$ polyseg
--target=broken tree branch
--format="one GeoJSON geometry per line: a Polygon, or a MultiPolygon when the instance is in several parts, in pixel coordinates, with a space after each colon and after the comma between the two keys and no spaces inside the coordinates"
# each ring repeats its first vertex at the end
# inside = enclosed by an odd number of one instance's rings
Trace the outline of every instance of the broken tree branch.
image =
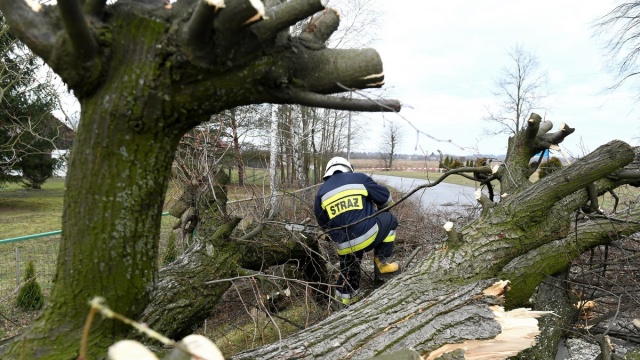
{"type": "Polygon", "coordinates": [[[261,1],[249,0],[245,0],[241,1],[227,1],[224,9],[220,11],[214,23],[215,32],[226,33],[234,33],[247,24],[255,21],[264,16],[264,6],[261,1]]]}
{"type": "Polygon", "coordinates": [[[341,110],[362,111],[381,111],[386,112],[399,111],[401,107],[400,101],[394,100],[379,100],[375,102],[370,100],[358,99],[349,99],[351,98],[324,95],[302,90],[297,90],[290,89],[275,91],[273,93],[276,97],[276,103],[286,104],[295,103],[306,106],[319,107],[341,110]]]}
{"type": "Polygon", "coordinates": [[[265,19],[252,25],[250,30],[259,38],[261,42],[274,38],[278,32],[285,30],[289,27],[294,25],[298,22],[324,9],[320,0],[298,0],[294,1],[288,1],[266,10],[265,19]]]}
{"type": "Polygon", "coordinates": [[[340,18],[336,9],[328,8],[309,23],[304,31],[298,36],[301,40],[310,42],[319,46],[323,46],[332,34],[338,29],[340,18]]]}
{"type": "Polygon", "coordinates": [[[215,15],[219,8],[218,4],[203,0],[198,2],[189,20],[182,29],[181,35],[190,51],[191,52],[206,48],[211,45],[211,36],[213,29],[213,23],[215,15]]]}
{"type": "Polygon", "coordinates": [[[86,1],[83,6],[83,11],[85,14],[93,16],[97,18],[101,18],[104,13],[105,8],[106,4],[106,0],[86,0],[86,1]]]}
{"type": "Polygon", "coordinates": [[[74,0],[58,0],[58,6],[66,32],[70,40],[74,50],[79,56],[84,64],[94,59],[98,53],[98,45],[85,19],[78,1],[74,0]]]}
{"type": "Polygon", "coordinates": [[[43,11],[32,9],[26,1],[22,0],[0,0],[0,10],[2,14],[7,20],[12,30],[33,52],[41,57],[46,61],[50,57],[55,45],[57,30],[54,26],[49,17],[45,15],[43,11]]]}

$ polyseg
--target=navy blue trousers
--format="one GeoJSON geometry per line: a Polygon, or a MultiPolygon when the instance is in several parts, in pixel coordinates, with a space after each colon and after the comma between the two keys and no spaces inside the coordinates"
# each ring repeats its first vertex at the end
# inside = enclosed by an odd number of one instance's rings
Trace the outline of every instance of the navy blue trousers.
{"type": "Polygon", "coordinates": [[[344,255],[339,255],[341,276],[339,278],[337,284],[337,290],[343,294],[353,294],[359,289],[360,283],[360,273],[361,261],[364,253],[369,251],[374,250],[374,255],[382,261],[391,257],[393,253],[393,241],[387,242],[382,241],[389,235],[389,233],[397,228],[398,222],[394,215],[388,212],[384,212],[376,216],[376,220],[379,228],[378,233],[374,241],[368,246],[365,249],[344,255]]]}

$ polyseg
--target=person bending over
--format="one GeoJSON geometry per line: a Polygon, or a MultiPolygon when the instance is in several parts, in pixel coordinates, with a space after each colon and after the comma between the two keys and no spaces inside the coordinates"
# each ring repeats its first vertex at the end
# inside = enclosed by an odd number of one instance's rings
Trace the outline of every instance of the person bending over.
{"type": "Polygon", "coordinates": [[[382,280],[385,276],[398,272],[399,264],[391,261],[398,222],[395,216],[386,211],[373,216],[377,210],[391,205],[393,201],[389,190],[384,186],[378,184],[364,173],[356,173],[349,161],[341,157],[334,157],[327,163],[324,181],[315,198],[314,210],[317,221],[322,230],[337,244],[341,275],[338,280],[334,298],[344,305],[350,305],[358,301],[358,291],[360,283],[360,265],[363,253],[374,250],[374,270],[376,281],[382,280]]]}

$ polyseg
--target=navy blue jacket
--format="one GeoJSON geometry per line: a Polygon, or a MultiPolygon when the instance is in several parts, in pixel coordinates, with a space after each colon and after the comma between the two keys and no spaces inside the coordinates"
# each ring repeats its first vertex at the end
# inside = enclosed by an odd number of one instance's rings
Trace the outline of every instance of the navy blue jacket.
{"type": "MultiPolygon", "coordinates": [[[[391,194],[387,188],[378,184],[364,173],[342,173],[338,172],[328,178],[320,188],[315,198],[314,211],[318,224],[325,230],[351,224],[375,213],[378,208],[382,208],[391,203],[391,194]]],[[[378,230],[378,226],[374,217],[343,229],[334,230],[329,232],[331,239],[338,244],[338,254],[343,255],[363,249],[374,241],[378,230]]]]}

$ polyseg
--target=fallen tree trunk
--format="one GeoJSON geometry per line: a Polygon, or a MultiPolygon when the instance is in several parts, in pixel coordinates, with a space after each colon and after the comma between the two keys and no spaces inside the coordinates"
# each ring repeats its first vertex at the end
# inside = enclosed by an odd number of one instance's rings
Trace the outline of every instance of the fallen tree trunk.
{"type": "MultiPolygon", "coordinates": [[[[173,339],[179,339],[190,334],[209,317],[220,299],[232,284],[231,279],[243,275],[249,270],[262,270],[272,266],[286,263],[292,260],[298,260],[301,272],[306,281],[324,282],[324,274],[315,270],[325,268],[322,263],[311,264],[321,260],[307,250],[315,245],[312,238],[308,245],[289,238],[273,241],[260,238],[249,241],[231,240],[231,233],[239,222],[240,218],[235,218],[220,226],[212,236],[195,238],[191,247],[172,263],[160,269],[158,282],[150,303],[145,310],[140,320],[155,330],[173,339]],[[308,266],[313,267],[314,271],[305,271],[308,266]]],[[[267,239],[269,233],[265,231],[267,239]]]]}
{"type": "MultiPolygon", "coordinates": [[[[569,266],[569,262],[585,250],[608,241],[607,235],[637,231],[637,225],[632,224],[624,227],[604,226],[604,222],[581,225],[572,233],[572,213],[581,206],[574,193],[583,192],[587,185],[604,178],[633,161],[635,156],[634,150],[626,144],[615,141],[601,147],[568,167],[533,184],[522,184],[521,188],[498,204],[487,204],[480,218],[455,231],[458,235],[413,268],[394,279],[359,303],[318,324],[276,344],[239,354],[236,359],[317,358],[368,358],[410,347],[429,359],[443,354],[438,349],[448,344],[467,344],[471,341],[480,340],[486,344],[463,345],[462,350],[447,346],[448,351],[466,352],[465,359],[474,359],[472,349],[483,348],[484,356],[495,353],[495,359],[503,359],[531,347],[533,343],[522,342],[519,350],[506,350],[495,338],[509,327],[499,323],[502,315],[491,307],[503,303],[499,297],[488,295],[483,291],[499,280],[512,280],[515,288],[506,294],[508,305],[524,305],[538,285],[548,276],[561,272],[569,266]],[[559,248],[572,240],[574,235],[582,238],[577,249],[559,252],[559,248]],[[547,259],[557,267],[550,267],[548,272],[541,271],[541,267],[547,259]]],[[[545,349],[538,358],[545,358],[557,343],[558,335],[551,336],[546,334],[545,349]]],[[[635,210],[628,215],[637,222],[639,212],[635,210]]],[[[563,310],[563,322],[572,312],[563,310]]]]}

